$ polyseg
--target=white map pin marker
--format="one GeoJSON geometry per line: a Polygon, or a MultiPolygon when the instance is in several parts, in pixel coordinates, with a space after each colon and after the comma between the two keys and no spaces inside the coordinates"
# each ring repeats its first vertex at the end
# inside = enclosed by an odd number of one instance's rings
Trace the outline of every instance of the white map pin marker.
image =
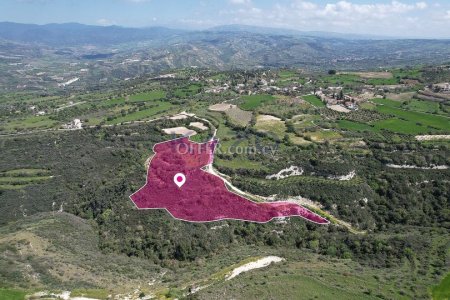
{"type": "Polygon", "coordinates": [[[186,179],[185,175],[181,173],[177,173],[176,175],[175,173],[174,180],[175,183],[180,189],[182,185],[183,186],[186,181],[186,179]]]}

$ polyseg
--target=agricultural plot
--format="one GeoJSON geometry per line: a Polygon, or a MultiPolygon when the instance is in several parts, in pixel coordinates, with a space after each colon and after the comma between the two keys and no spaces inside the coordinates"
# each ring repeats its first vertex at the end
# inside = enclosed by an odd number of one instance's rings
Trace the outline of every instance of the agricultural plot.
{"type": "Polygon", "coordinates": [[[38,184],[44,181],[48,180],[52,178],[49,171],[44,169],[16,169],[0,172],[0,190],[16,189],[20,189],[33,184],[38,184]]]}
{"type": "Polygon", "coordinates": [[[277,86],[282,87],[288,86],[288,85],[296,83],[299,84],[305,84],[305,79],[300,76],[297,72],[290,70],[281,70],[278,74],[279,78],[277,81],[277,86]]]}
{"type": "Polygon", "coordinates": [[[226,110],[225,113],[230,119],[232,122],[238,125],[243,126],[247,126],[250,122],[252,117],[252,113],[248,111],[243,110],[238,107],[235,106],[231,108],[226,110]]]}
{"type": "Polygon", "coordinates": [[[403,105],[404,102],[387,99],[373,99],[372,101],[378,104],[375,109],[381,113],[388,115],[395,116],[394,118],[378,121],[373,123],[375,128],[389,130],[395,132],[407,134],[421,134],[429,132],[448,132],[450,119],[449,117],[417,111],[433,109],[433,103],[428,103],[428,101],[412,100],[403,105]]]}
{"type": "Polygon", "coordinates": [[[302,97],[303,99],[311,104],[316,107],[325,107],[325,105],[317,96],[313,95],[307,95],[302,97]]]}
{"type": "Polygon", "coordinates": [[[373,123],[375,130],[379,131],[386,130],[397,133],[414,135],[419,134],[423,134],[432,131],[431,129],[416,123],[416,122],[398,119],[399,118],[393,118],[379,121],[373,123]]]}
{"type": "Polygon", "coordinates": [[[362,123],[346,120],[339,120],[338,122],[338,126],[339,128],[351,131],[374,131],[374,132],[378,131],[378,129],[368,124],[362,123]]]}
{"type": "Polygon", "coordinates": [[[279,139],[283,138],[286,131],[286,129],[285,122],[278,118],[268,115],[260,115],[257,117],[257,121],[255,125],[255,129],[262,132],[270,133],[276,135],[279,139]]]}
{"type": "Polygon", "coordinates": [[[359,105],[362,109],[370,110],[374,110],[376,107],[376,105],[370,102],[364,102],[359,105]]]}
{"type": "Polygon", "coordinates": [[[96,107],[103,108],[107,108],[116,106],[125,104],[125,98],[115,98],[117,99],[105,100],[100,103],[96,105],[98,106],[96,107]]]}
{"type": "Polygon", "coordinates": [[[395,85],[400,83],[400,80],[397,78],[369,78],[371,79],[367,79],[367,84],[372,85],[395,85]]]}
{"type": "Polygon", "coordinates": [[[308,145],[312,143],[312,142],[305,139],[296,135],[293,133],[288,133],[289,139],[290,142],[296,145],[308,145]]]}
{"type": "Polygon", "coordinates": [[[377,111],[387,114],[396,116],[398,118],[421,125],[426,127],[427,126],[440,131],[449,131],[449,125],[450,119],[446,117],[424,113],[412,111],[408,111],[392,107],[386,106],[377,106],[377,111]]]}
{"type": "Polygon", "coordinates": [[[390,72],[341,72],[343,73],[338,73],[341,74],[354,75],[358,76],[362,78],[371,79],[389,79],[393,77],[393,74],[390,72]]]}
{"type": "Polygon", "coordinates": [[[375,98],[371,100],[371,101],[377,104],[386,105],[386,106],[399,108],[402,106],[403,102],[404,101],[399,101],[395,100],[380,98],[375,98]]]}
{"type": "Polygon", "coordinates": [[[209,106],[208,110],[212,111],[225,113],[231,122],[239,126],[246,126],[250,123],[252,116],[252,112],[250,111],[246,111],[241,109],[235,105],[227,103],[218,103],[220,104],[216,104],[209,106]]]}
{"type": "Polygon", "coordinates": [[[174,91],[174,95],[178,97],[183,98],[187,97],[192,96],[201,92],[202,88],[202,86],[198,84],[193,84],[186,87],[180,88],[179,88],[174,91]]]}
{"type": "Polygon", "coordinates": [[[342,135],[338,132],[331,130],[319,130],[321,131],[308,132],[304,133],[304,136],[311,140],[315,142],[320,142],[331,141],[336,140],[342,138],[342,135]]]}
{"type": "Polygon", "coordinates": [[[164,91],[160,90],[152,90],[154,91],[150,91],[142,93],[131,95],[129,97],[128,101],[131,102],[143,102],[157,100],[165,98],[166,94],[164,91]]]}
{"type": "Polygon", "coordinates": [[[409,110],[434,114],[446,114],[440,108],[440,107],[439,103],[430,101],[426,101],[422,100],[413,99],[408,101],[407,101],[405,106],[404,107],[409,110]]]}
{"type": "Polygon", "coordinates": [[[34,130],[47,129],[57,127],[60,125],[60,122],[50,119],[49,116],[31,116],[25,119],[15,119],[8,122],[0,123],[0,132],[22,131],[27,130],[34,130]]]}
{"type": "Polygon", "coordinates": [[[217,158],[215,159],[214,164],[220,167],[224,167],[236,170],[237,169],[242,169],[261,170],[265,170],[267,169],[262,163],[257,161],[253,161],[240,157],[240,158],[229,160],[217,158]]]}
{"type": "Polygon", "coordinates": [[[303,129],[316,127],[318,126],[314,123],[317,121],[321,120],[321,117],[319,115],[301,114],[303,115],[298,115],[294,116],[291,120],[293,122],[295,130],[296,129],[303,129]]]}
{"type": "Polygon", "coordinates": [[[342,85],[355,85],[362,84],[363,80],[360,76],[352,74],[337,74],[335,75],[328,75],[321,77],[321,81],[323,84],[342,85]]]}
{"type": "Polygon", "coordinates": [[[156,117],[161,113],[168,110],[172,107],[172,104],[168,102],[164,102],[158,101],[159,102],[154,102],[154,106],[153,104],[152,107],[144,109],[115,118],[106,122],[106,124],[119,124],[125,122],[144,120],[152,117],[156,117]]]}
{"type": "Polygon", "coordinates": [[[258,109],[259,112],[263,114],[270,114],[279,117],[283,119],[287,119],[291,118],[296,115],[301,114],[308,110],[312,105],[299,97],[295,97],[279,95],[275,95],[276,100],[265,104],[258,109]]]}
{"type": "Polygon", "coordinates": [[[262,94],[260,95],[254,95],[242,96],[241,98],[243,101],[243,103],[239,105],[240,108],[244,110],[254,110],[256,109],[265,103],[270,102],[274,100],[274,96],[266,94],[262,94]]]}

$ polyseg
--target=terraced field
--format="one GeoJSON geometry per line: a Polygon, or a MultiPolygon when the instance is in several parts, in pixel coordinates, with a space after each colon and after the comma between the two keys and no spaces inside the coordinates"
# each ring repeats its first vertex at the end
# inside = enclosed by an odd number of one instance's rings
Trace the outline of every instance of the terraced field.
{"type": "Polygon", "coordinates": [[[13,189],[20,189],[25,187],[29,185],[38,184],[44,181],[46,181],[52,178],[49,171],[45,169],[16,169],[0,172],[0,190],[13,189]]]}

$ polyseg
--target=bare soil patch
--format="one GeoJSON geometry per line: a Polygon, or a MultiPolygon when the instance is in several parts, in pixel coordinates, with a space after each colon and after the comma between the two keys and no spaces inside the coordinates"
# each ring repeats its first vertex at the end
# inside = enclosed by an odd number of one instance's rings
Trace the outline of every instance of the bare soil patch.
{"type": "Polygon", "coordinates": [[[174,134],[186,136],[191,136],[197,134],[197,132],[193,130],[191,130],[185,127],[174,127],[172,128],[167,128],[163,129],[163,132],[167,134],[174,134]]]}

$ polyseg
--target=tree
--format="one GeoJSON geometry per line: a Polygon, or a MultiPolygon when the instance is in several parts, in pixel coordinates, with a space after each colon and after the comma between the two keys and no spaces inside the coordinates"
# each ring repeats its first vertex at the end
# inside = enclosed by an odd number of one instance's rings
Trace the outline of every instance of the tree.
{"type": "Polygon", "coordinates": [[[335,75],[336,74],[336,70],[335,70],[332,69],[328,71],[328,74],[331,75],[335,75]]]}

